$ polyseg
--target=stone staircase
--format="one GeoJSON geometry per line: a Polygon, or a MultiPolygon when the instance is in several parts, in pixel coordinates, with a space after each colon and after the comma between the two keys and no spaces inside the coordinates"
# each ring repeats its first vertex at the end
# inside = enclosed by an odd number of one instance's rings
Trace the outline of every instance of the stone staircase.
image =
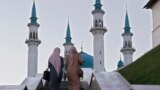
{"type": "MultiPolygon", "coordinates": [[[[60,85],[60,90],[68,90],[68,82],[66,81],[62,81],[60,85]]],[[[80,90],[89,90],[88,83],[84,81],[81,81],[81,85],[80,90]]],[[[48,82],[45,83],[47,84],[43,85],[45,86],[39,89],[36,90],[51,90],[51,89],[48,84],[48,82]]]]}

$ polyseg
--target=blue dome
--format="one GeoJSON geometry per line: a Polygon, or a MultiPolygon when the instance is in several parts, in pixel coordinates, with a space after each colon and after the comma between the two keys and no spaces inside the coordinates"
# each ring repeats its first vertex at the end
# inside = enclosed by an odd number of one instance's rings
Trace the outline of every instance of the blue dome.
{"type": "Polygon", "coordinates": [[[81,67],[84,68],[93,68],[93,56],[90,55],[84,52],[80,52],[81,60],[82,58],[83,63],[81,67]]]}
{"type": "Polygon", "coordinates": [[[120,68],[124,66],[124,64],[122,60],[120,59],[117,66],[119,67],[117,68],[120,68]]]}

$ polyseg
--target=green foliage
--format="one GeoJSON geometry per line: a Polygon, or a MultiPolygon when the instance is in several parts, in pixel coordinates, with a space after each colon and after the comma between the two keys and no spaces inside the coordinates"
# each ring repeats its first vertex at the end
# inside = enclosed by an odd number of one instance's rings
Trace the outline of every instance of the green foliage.
{"type": "Polygon", "coordinates": [[[152,84],[156,85],[154,84],[159,85],[160,83],[160,45],[158,46],[145,54],[137,60],[131,64],[117,71],[132,84],[149,84],[154,85],[152,84]]]}

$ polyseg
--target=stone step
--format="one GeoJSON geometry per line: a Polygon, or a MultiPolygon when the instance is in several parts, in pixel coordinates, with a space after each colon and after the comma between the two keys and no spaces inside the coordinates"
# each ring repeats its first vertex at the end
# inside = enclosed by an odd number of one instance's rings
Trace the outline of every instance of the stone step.
{"type": "MultiPolygon", "coordinates": [[[[61,82],[60,86],[60,90],[68,90],[68,82],[62,81],[64,82],[61,82]]],[[[47,82],[45,86],[45,87],[40,88],[39,90],[51,90],[50,86],[49,88],[48,86],[49,86],[47,82]]],[[[89,90],[84,88],[87,88],[82,85],[82,84],[86,84],[83,82],[81,82],[81,84],[80,90],[89,90]]]]}
{"type": "MultiPolygon", "coordinates": [[[[38,89],[40,90],[51,90],[51,88],[49,87],[44,87],[42,88],[38,89]]],[[[65,88],[61,87],[60,86],[60,90],[68,90],[68,88],[66,86],[65,88]]],[[[84,88],[80,88],[80,90],[86,90],[84,88]]]]}

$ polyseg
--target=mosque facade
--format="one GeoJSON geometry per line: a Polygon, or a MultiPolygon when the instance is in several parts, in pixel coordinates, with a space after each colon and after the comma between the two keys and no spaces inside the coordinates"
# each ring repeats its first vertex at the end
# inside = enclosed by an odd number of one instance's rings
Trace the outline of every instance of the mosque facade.
{"type": "MultiPolygon", "coordinates": [[[[82,68],[91,68],[96,72],[98,72],[105,71],[105,67],[104,62],[105,64],[104,55],[104,36],[107,31],[107,30],[104,25],[103,21],[103,17],[105,13],[106,12],[102,9],[102,5],[101,0],[95,0],[94,9],[91,13],[93,16],[93,24],[90,30],[93,36],[93,56],[90,55],[82,50],[80,53],[80,55],[84,63],[82,66],[82,68]]],[[[28,46],[28,77],[33,77],[37,74],[38,50],[38,46],[41,42],[38,38],[38,29],[40,25],[37,22],[36,10],[35,1],[33,4],[31,16],[31,21],[28,25],[29,29],[29,37],[26,41],[26,43],[28,46]]],[[[122,34],[123,40],[123,46],[121,50],[120,50],[123,54],[124,60],[120,59],[120,60],[117,65],[119,68],[127,65],[133,62],[133,57],[132,57],[135,50],[132,46],[132,39],[133,33],[131,33],[130,29],[131,29],[129,21],[129,19],[127,11],[126,12],[125,22],[124,33],[122,34]]],[[[70,48],[71,46],[75,46],[74,45],[72,42],[71,32],[70,27],[69,21],[68,20],[67,30],[66,32],[65,43],[63,44],[64,48],[64,58],[69,54],[70,48]]]]}

